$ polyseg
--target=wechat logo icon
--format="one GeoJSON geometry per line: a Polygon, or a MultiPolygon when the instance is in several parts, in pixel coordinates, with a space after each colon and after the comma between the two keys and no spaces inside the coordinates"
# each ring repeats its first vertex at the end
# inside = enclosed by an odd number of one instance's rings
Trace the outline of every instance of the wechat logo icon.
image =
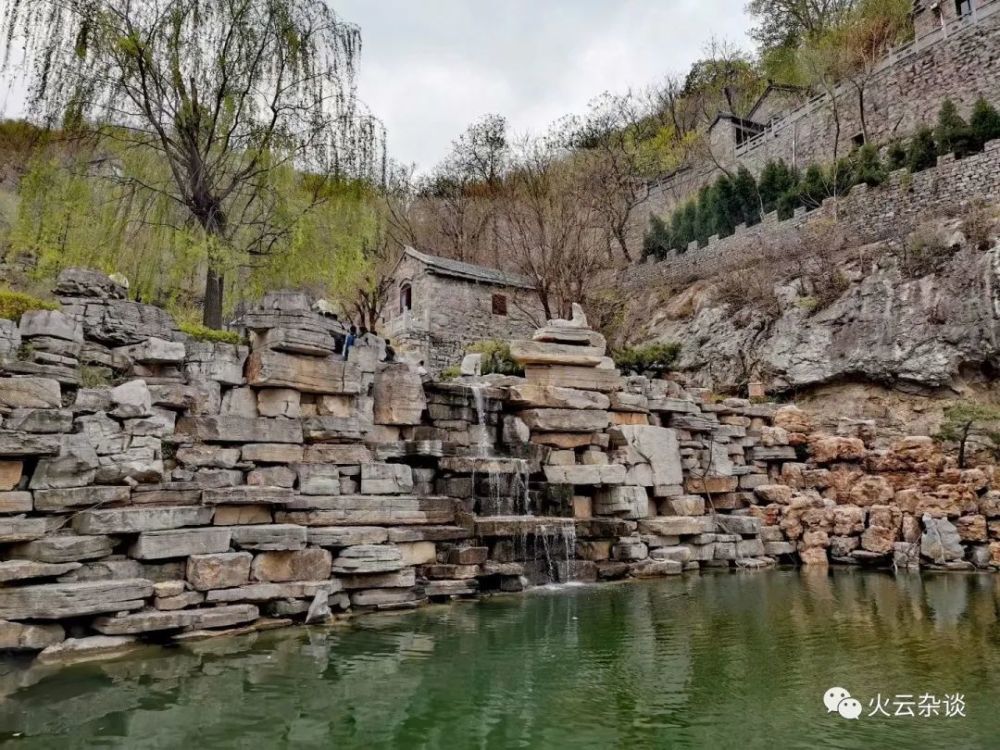
{"type": "Polygon", "coordinates": [[[837,713],[845,719],[854,720],[858,719],[862,712],[862,707],[859,701],[851,697],[849,692],[845,689],[840,687],[833,687],[826,691],[823,697],[823,701],[828,713],[837,713]]]}

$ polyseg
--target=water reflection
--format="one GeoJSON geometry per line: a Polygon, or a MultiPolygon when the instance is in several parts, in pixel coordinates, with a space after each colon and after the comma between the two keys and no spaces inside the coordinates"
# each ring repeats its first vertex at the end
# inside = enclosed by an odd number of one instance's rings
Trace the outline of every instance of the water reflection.
{"type": "Polygon", "coordinates": [[[59,669],[7,665],[0,681],[7,697],[0,706],[0,734],[16,747],[291,747],[785,747],[911,747],[915,742],[990,747],[1000,732],[998,623],[996,577],[979,575],[899,576],[858,571],[772,573],[689,576],[657,582],[563,589],[366,618],[335,628],[267,633],[147,651],[124,660],[59,669]],[[853,723],[825,713],[820,698],[834,684],[846,687],[865,704],[874,694],[963,692],[968,704],[967,719],[862,719],[853,723]]]}

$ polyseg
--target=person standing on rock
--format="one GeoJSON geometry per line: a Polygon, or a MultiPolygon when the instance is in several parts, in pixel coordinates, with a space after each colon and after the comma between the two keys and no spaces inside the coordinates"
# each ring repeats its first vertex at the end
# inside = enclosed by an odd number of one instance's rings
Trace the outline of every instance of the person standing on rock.
{"type": "Polygon", "coordinates": [[[355,344],[357,335],[357,328],[353,325],[351,325],[347,336],[344,343],[343,354],[344,361],[348,360],[350,348],[355,344]]]}

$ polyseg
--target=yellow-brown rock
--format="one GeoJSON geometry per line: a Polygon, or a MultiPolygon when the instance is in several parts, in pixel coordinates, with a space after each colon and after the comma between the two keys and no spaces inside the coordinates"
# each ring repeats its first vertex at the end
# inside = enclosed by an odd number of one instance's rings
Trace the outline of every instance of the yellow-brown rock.
{"type": "Polygon", "coordinates": [[[857,461],[864,458],[866,450],[863,442],[857,438],[817,435],[811,438],[809,442],[809,448],[813,461],[817,464],[827,464],[841,462],[857,461]]]}
{"type": "Polygon", "coordinates": [[[803,433],[808,433],[812,432],[813,428],[811,417],[804,411],[795,406],[783,406],[776,411],[773,420],[774,426],[784,429],[788,432],[803,433]]]}
{"type": "Polygon", "coordinates": [[[869,475],[865,475],[858,479],[849,490],[848,496],[851,503],[864,507],[875,505],[883,505],[891,501],[895,493],[892,487],[884,477],[869,475]]]}
{"type": "Polygon", "coordinates": [[[967,542],[985,542],[988,538],[988,530],[986,518],[984,516],[976,514],[961,517],[955,521],[955,525],[961,539],[967,542]]]}

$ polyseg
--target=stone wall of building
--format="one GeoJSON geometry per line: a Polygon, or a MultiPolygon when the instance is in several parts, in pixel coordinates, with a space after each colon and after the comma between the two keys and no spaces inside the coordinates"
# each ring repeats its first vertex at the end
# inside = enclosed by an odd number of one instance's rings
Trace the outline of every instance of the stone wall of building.
{"type": "Polygon", "coordinates": [[[400,283],[410,283],[412,292],[412,310],[400,310],[397,287],[391,299],[384,329],[386,334],[411,361],[423,361],[430,372],[439,373],[445,368],[459,364],[469,344],[488,339],[506,340],[527,336],[543,321],[544,316],[536,295],[530,290],[492,285],[432,273],[416,259],[405,256],[395,274],[400,283]],[[493,295],[501,295],[506,298],[507,314],[493,313],[493,295]]]}
{"type": "Polygon", "coordinates": [[[877,66],[864,87],[864,130],[856,86],[848,82],[836,88],[833,98],[823,93],[788,113],[756,137],[737,147],[733,139],[721,139],[728,146],[713,148],[713,159],[700,162],[657,185],[647,203],[636,212],[637,219],[644,222],[650,213],[666,214],[720,174],[719,165],[732,171],[742,164],[757,176],[768,161],[780,158],[801,169],[815,163],[827,163],[833,158],[837,127],[834,107],[840,119],[839,155],[845,155],[855,146],[854,138],[867,129],[868,142],[884,144],[897,137],[907,137],[922,126],[933,126],[942,102],[950,97],[967,117],[976,99],[981,96],[1000,104],[1000,0],[980,1],[975,23],[953,25],[947,34],[940,30],[923,36],[918,41],[894,51],[877,66]]]}
{"type": "Polygon", "coordinates": [[[803,234],[810,231],[839,232],[849,247],[857,247],[877,241],[902,240],[921,223],[980,200],[988,200],[1000,195],[1000,141],[993,141],[980,153],[957,161],[952,154],[940,158],[937,167],[914,174],[901,170],[891,173],[883,185],[873,188],[863,185],[857,186],[845,197],[825,200],[821,207],[808,213],[801,208],[793,218],[779,222],[776,212],[766,216],[763,222],[750,228],[739,226],[735,234],[721,239],[714,237],[706,247],[693,247],[683,253],[672,252],[666,259],[633,266],[624,273],[624,285],[633,290],[688,283],[760,263],[771,252],[781,253],[785,258],[790,250],[809,254],[816,249],[800,241],[803,234]]]}

